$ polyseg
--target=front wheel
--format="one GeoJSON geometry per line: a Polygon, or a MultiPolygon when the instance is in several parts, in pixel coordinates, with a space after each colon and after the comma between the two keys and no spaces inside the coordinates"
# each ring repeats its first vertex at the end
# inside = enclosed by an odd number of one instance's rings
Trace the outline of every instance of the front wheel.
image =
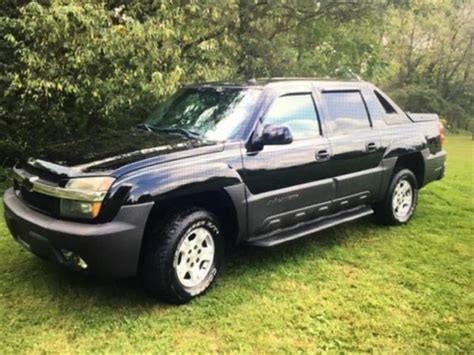
{"type": "Polygon", "coordinates": [[[416,208],[418,195],[417,184],[416,178],[412,171],[406,169],[402,169],[395,173],[391,180],[387,193],[384,200],[374,206],[375,215],[380,222],[390,225],[398,225],[407,223],[414,213],[416,208]]]}
{"type": "Polygon", "coordinates": [[[178,304],[186,303],[193,298],[202,294],[211,286],[220,270],[223,261],[224,245],[217,220],[213,214],[201,209],[191,209],[169,218],[165,223],[156,226],[146,238],[144,247],[143,278],[146,291],[151,295],[167,302],[178,304]]]}

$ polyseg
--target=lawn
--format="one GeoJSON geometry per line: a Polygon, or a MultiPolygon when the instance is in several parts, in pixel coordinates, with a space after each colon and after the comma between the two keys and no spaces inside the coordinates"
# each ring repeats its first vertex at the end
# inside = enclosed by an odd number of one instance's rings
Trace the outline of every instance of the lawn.
{"type": "Polygon", "coordinates": [[[80,276],[43,261],[25,251],[11,239],[4,222],[0,217],[0,353],[89,352],[231,352],[284,352],[324,350],[328,351],[441,352],[474,352],[474,262],[473,143],[468,136],[447,136],[448,167],[446,179],[430,185],[421,192],[417,213],[408,225],[400,227],[384,227],[375,225],[368,218],[272,249],[239,248],[229,259],[224,272],[213,289],[206,295],[185,306],[169,306],[157,303],[146,297],[135,280],[102,281],[80,276]]]}

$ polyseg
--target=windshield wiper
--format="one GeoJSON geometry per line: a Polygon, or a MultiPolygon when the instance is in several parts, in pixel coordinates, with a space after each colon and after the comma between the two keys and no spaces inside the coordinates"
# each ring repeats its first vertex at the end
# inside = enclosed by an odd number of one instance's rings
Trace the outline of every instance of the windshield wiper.
{"type": "Polygon", "coordinates": [[[149,132],[154,132],[159,131],[167,133],[176,133],[184,136],[190,139],[197,139],[201,138],[201,135],[197,132],[190,130],[182,128],[172,127],[160,127],[156,126],[146,123],[142,123],[135,126],[135,127],[139,129],[143,129],[149,132]]]}
{"type": "Polygon", "coordinates": [[[197,139],[201,138],[201,135],[197,132],[190,130],[182,128],[172,127],[153,127],[154,130],[169,133],[175,133],[180,134],[188,138],[193,139],[197,139]]]}

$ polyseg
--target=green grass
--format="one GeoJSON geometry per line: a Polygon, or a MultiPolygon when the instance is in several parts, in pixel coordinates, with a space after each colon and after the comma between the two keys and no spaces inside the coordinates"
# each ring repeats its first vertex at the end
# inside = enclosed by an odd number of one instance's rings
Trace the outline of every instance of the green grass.
{"type": "Polygon", "coordinates": [[[441,352],[474,352],[474,319],[473,148],[473,143],[468,136],[449,136],[446,146],[449,154],[447,177],[442,181],[431,184],[421,192],[417,213],[408,226],[396,227],[376,226],[368,219],[352,223],[283,246],[265,250],[241,248],[228,260],[225,271],[209,294],[179,308],[156,303],[145,296],[136,281],[102,281],[79,276],[43,261],[25,251],[11,239],[3,221],[0,218],[0,353],[27,352],[159,352],[164,351],[187,352],[283,352],[324,350],[328,351],[441,352]]]}

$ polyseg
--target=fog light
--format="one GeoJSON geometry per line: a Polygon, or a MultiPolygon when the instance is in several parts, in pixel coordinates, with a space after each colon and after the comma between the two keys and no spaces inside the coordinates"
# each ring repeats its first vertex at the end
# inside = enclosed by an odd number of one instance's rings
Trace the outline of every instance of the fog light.
{"type": "Polygon", "coordinates": [[[100,211],[102,203],[98,201],[91,202],[62,199],[60,202],[60,212],[61,216],[73,218],[83,218],[92,219],[97,217],[100,211]]]}
{"type": "Polygon", "coordinates": [[[62,249],[61,252],[64,258],[69,264],[74,265],[82,269],[87,269],[88,266],[86,262],[77,254],[73,252],[68,250],[62,249]]]}

